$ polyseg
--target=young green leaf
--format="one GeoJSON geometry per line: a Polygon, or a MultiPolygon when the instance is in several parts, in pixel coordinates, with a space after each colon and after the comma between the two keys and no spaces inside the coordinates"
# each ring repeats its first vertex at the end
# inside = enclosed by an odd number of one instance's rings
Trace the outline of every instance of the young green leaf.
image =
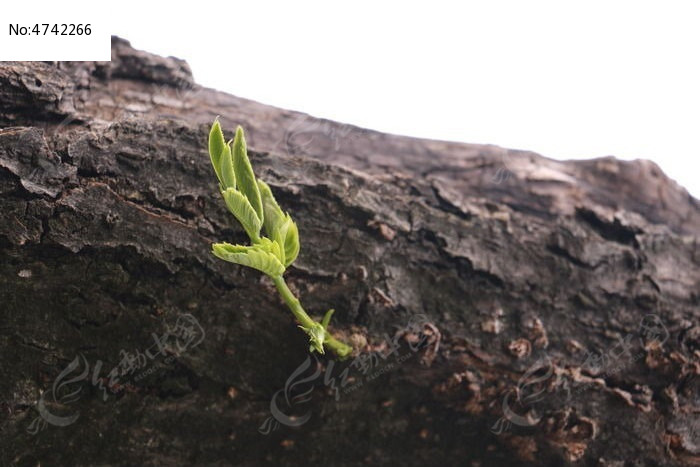
{"type": "Polygon", "coordinates": [[[268,184],[261,180],[257,180],[258,184],[263,206],[264,218],[264,228],[267,235],[273,238],[275,232],[284,221],[284,214],[275,199],[268,184]]]}
{"type": "Polygon", "coordinates": [[[232,146],[233,162],[233,166],[236,177],[239,190],[247,197],[252,207],[258,215],[259,219],[264,219],[262,203],[258,185],[247,154],[247,149],[243,129],[239,126],[236,131],[236,134],[232,146]]]}
{"type": "Polygon", "coordinates": [[[230,146],[226,144],[222,152],[220,162],[221,166],[220,168],[221,182],[224,189],[231,188],[236,188],[236,180],[234,171],[230,146]]]}
{"type": "Polygon", "coordinates": [[[233,188],[229,188],[221,192],[229,210],[241,224],[253,243],[259,242],[259,236],[262,222],[253,208],[245,195],[233,188]]]}
{"type": "Polygon", "coordinates": [[[265,251],[266,251],[276,256],[280,262],[280,263],[285,264],[285,253],[284,248],[281,243],[276,240],[271,240],[266,237],[261,237],[259,243],[256,245],[265,251]]]}
{"type": "Polygon", "coordinates": [[[264,228],[267,235],[275,240],[284,247],[285,257],[284,266],[289,266],[295,260],[298,255],[300,248],[297,226],[288,214],[282,211],[275,199],[268,184],[258,179],[258,184],[263,204],[264,216],[264,228]]]}
{"type": "Polygon", "coordinates": [[[221,173],[221,155],[226,145],[220,124],[217,118],[210,129],[208,146],[210,158],[217,177],[221,184],[223,185],[223,181],[221,173]]]}
{"type": "Polygon", "coordinates": [[[295,223],[288,214],[286,215],[287,221],[284,233],[284,243],[283,243],[285,255],[285,266],[291,265],[295,260],[299,254],[300,248],[298,229],[295,223]]]}
{"type": "Polygon", "coordinates": [[[279,246],[280,253],[278,257],[283,264],[287,265],[285,256],[284,241],[284,237],[281,231],[277,229],[273,236],[273,242],[279,246]]]}
{"type": "Polygon", "coordinates": [[[284,267],[277,258],[272,253],[265,251],[257,245],[251,246],[234,245],[227,243],[217,243],[212,246],[213,254],[219,258],[224,260],[256,269],[272,277],[280,276],[284,271],[284,267]]]}

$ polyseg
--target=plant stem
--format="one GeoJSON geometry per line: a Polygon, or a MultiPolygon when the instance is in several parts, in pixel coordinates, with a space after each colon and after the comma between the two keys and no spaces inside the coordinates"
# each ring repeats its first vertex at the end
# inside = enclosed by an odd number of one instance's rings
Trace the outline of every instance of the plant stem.
{"type": "MultiPolygon", "coordinates": [[[[283,299],[290,309],[299,323],[306,328],[310,328],[317,324],[304,310],[300,302],[294,295],[288,287],[282,275],[271,277],[283,299]]],[[[337,355],[342,358],[348,356],[352,351],[352,347],[337,340],[327,333],[324,341],[324,345],[331,349],[337,355]]]]}
{"type": "Polygon", "coordinates": [[[323,344],[330,348],[339,358],[343,359],[349,356],[352,352],[352,347],[336,339],[330,334],[326,334],[326,338],[323,344]]]}
{"type": "Polygon", "coordinates": [[[300,302],[294,295],[288,287],[283,277],[281,276],[272,277],[272,279],[285,302],[301,325],[305,327],[312,327],[315,322],[309,316],[302,307],[300,302]]]}

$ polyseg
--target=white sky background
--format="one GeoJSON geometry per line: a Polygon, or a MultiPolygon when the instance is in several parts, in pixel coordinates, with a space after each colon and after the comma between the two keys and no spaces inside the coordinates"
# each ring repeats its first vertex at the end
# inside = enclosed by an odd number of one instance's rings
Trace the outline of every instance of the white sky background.
{"type": "Polygon", "coordinates": [[[621,159],[650,158],[695,196],[700,198],[700,2],[553,1],[409,2],[172,2],[126,1],[113,5],[110,14],[114,33],[130,40],[136,48],[187,59],[198,83],[264,103],[390,133],[473,143],[490,143],[510,148],[527,149],[555,159],[586,158],[613,155],[621,159]]]}

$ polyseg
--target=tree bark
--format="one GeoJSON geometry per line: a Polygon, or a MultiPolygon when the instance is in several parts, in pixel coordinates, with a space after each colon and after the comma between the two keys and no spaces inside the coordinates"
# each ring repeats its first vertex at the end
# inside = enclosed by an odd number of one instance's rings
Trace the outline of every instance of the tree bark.
{"type": "Polygon", "coordinates": [[[6,465],[474,465],[700,465],[700,267],[698,202],[649,161],[622,162],[613,158],[559,162],[529,152],[388,135],[275,108],[198,86],[184,61],[139,52],[114,37],[112,62],[5,63],[0,66],[0,342],[2,353],[0,458],[6,465]],[[335,307],[331,329],[356,347],[356,356],[345,361],[308,357],[308,343],[269,281],[257,272],[217,260],[209,251],[214,241],[243,242],[245,235],[220,201],[206,151],[207,128],[218,114],[225,129],[246,128],[253,167],[299,224],[302,253],[285,278],[308,311],[317,317],[335,307]]]}

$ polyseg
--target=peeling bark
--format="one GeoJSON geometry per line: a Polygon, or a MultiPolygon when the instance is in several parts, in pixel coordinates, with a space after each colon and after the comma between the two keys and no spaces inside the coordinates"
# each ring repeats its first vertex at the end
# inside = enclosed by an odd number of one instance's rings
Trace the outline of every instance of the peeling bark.
{"type": "Polygon", "coordinates": [[[563,465],[696,465],[700,463],[700,325],[699,203],[648,161],[601,160],[556,162],[528,152],[392,136],[270,107],[195,85],[186,62],[145,54],[114,38],[112,62],[4,63],[0,68],[0,340],[2,354],[0,459],[6,464],[231,465],[563,465]],[[307,309],[317,316],[334,307],[333,331],[354,342],[364,356],[344,362],[320,361],[321,376],[304,385],[313,399],[284,410],[310,419],[301,426],[271,429],[270,400],[307,357],[307,343],[267,280],[258,273],[216,260],[208,250],[214,240],[244,241],[244,232],[231,220],[217,194],[205,149],[208,125],[219,114],[226,129],[240,123],[247,131],[253,167],[299,224],[302,252],[287,276],[307,309]],[[108,371],[123,362],[123,351],[144,351],[186,314],[197,320],[206,337],[197,347],[147,361],[149,373],[137,381],[132,376],[109,382],[108,371]],[[66,426],[51,425],[29,434],[43,393],[51,414],[80,416],[66,426]],[[89,375],[68,385],[81,392],[59,403],[46,397],[68,392],[52,386],[73,361],[74,376],[87,368],[89,375]],[[388,353],[393,342],[400,347],[385,360],[369,352],[388,353]],[[374,377],[363,374],[364,364],[374,365],[374,377]],[[258,429],[268,421],[269,435],[258,429]]]}

